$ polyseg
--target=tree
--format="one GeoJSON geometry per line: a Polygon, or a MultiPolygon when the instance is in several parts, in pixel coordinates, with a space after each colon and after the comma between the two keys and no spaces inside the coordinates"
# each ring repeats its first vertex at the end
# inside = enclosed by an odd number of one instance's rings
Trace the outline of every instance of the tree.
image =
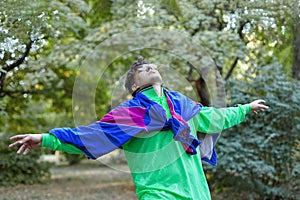
{"type": "MultiPolygon", "coordinates": [[[[291,141],[297,142],[296,137],[298,117],[288,119],[293,122],[291,126],[278,128],[273,119],[284,121],[285,112],[292,111],[292,116],[297,116],[298,108],[294,101],[297,97],[297,82],[293,82],[281,73],[285,73],[291,76],[293,60],[291,56],[293,50],[292,45],[293,37],[297,32],[292,32],[291,12],[294,8],[294,2],[274,1],[218,1],[163,1],[159,4],[155,4],[149,1],[114,1],[110,7],[112,15],[109,22],[101,23],[100,27],[90,31],[86,41],[95,44],[94,47],[100,46],[99,51],[103,57],[112,62],[108,62],[115,70],[114,66],[125,67],[129,59],[136,54],[142,54],[165,67],[171,72],[177,70],[191,81],[202,86],[211,79],[215,83],[211,85],[218,85],[219,78],[215,71],[209,76],[204,72],[208,69],[217,69],[228,82],[230,78],[246,76],[250,77],[251,83],[245,81],[241,83],[239,78],[232,86],[231,92],[233,96],[226,102],[237,103],[246,103],[255,96],[270,99],[272,106],[276,107],[274,114],[264,115],[265,119],[260,121],[251,120],[252,126],[246,123],[250,128],[243,128],[241,133],[249,135],[243,144],[244,137],[236,138],[236,142],[226,138],[227,145],[220,141],[221,152],[230,155],[225,163],[221,163],[225,168],[212,175],[218,181],[223,180],[224,185],[219,187],[231,186],[230,181],[239,189],[237,183],[243,180],[247,189],[256,190],[260,197],[265,196],[272,198],[294,198],[289,192],[289,188],[285,188],[284,184],[292,184],[287,177],[295,178],[296,167],[288,166],[289,171],[283,171],[282,167],[287,166],[280,161],[287,158],[292,163],[297,164],[293,155],[298,145],[291,141]],[[266,140],[270,141],[273,137],[271,131],[277,131],[275,136],[283,140],[283,144],[278,144],[273,140],[266,145],[262,145],[266,140]],[[288,101],[291,106],[283,105],[275,100],[282,99],[286,92],[290,95],[288,101]],[[288,141],[284,136],[290,127],[293,131],[293,139],[288,141]],[[126,61],[114,63],[112,58],[121,58],[126,61]],[[266,151],[274,145],[278,148],[270,153],[266,151]],[[252,139],[252,131],[258,133],[259,137],[252,139]],[[278,67],[277,61],[285,64],[284,68],[278,67]],[[254,69],[254,72],[244,75],[245,71],[254,69]],[[253,149],[260,149],[253,155],[257,157],[252,158],[253,149]],[[236,156],[236,150],[245,149],[239,152],[241,156],[236,156]],[[197,48],[192,47],[194,43],[199,44],[197,48]],[[277,76],[280,82],[280,86],[276,81],[277,76]],[[264,158],[258,157],[263,152],[264,158]],[[232,168],[226,168],[230,163],[232,168]],[[251,162],[250,168],[246,163],[251,162]],[[238,91],[233,94],[234,88],[238,91]],[[273,159],[274,154],[278,160],[273,159]],[[213,59],[208,59],[209,54],[213,59]],[[270,125],[269,121],[274,121],[270,125]],[[122,54],[123,49],[126,53],[122,54]]],[[[213,87],[209,92],[197,91],[202,101],[206,99],[213,100],[218,96],[208,95],[213,93],[213,87]]],[[[179,90],[184,90],[184,84],[172,73],[168,73],[177,83],[179,90]]],[[[217,103],[206,101],[214,107],[217,103]]],[[[237,128],[228,135],[236,134],[237,128]]],[[[176,84],[170,85],[175,88],[176,84]]]]}
{"type": "Polygon", "coordinates": [[[242,79],[236,79],[231,81],[227,84],[228,98],[232,105],[240,103],[245,103],[257,98],[261,98],[266,99],[270,109],[263,113],[259,113],[255,118],[248,116],[245,122],[234,128],[224,131],[218,145],[219,161],[217,168],[211,168],[213,178],[209,180],[213,189],[222,191],[226,194],[236,194],[236,198],[245,198],[246,195],[250,199],[297,199],[299,192],[297,188],[299,184],[299,144],[300,116],[299,97],[299,81],[293,81],[282,72],[281,66],[277,63],[269,66],[258,67],[248,71],[242,79]]]}
{"type": "MultiPolygon", "coordinates": [[[[33,1],[29,4],[25,1],[1,1],[1,7],[3,10],[0,14],[1,31],[0,54],[0,94],[1,98],[0,103],[1,106],[0,115],[1,124],[6,124],[6,126],[1,126],[1,154],[5,155],[0,164],[1,170],[1,180],[5,180],[2,184],[31,183],[40,181],[49,176],[49,165],[37,161],[42,151],[37,151],[31,154],[27,157],[17,156],[15,152],[7,149],[8,143],[7,138],[13,133],[37,133],[46,132],[51,126],[73,125],[72,117],[72,88],[80,65],[78,53],[83,51],[81,41],[85,35],[86,23],[84,20],[85,14],[89,8],[84,1],[78,1],[74,2],[66,1],[33,1]],[[13,161],[20,163],[20,165],[16,165],[13,161]],[[37,177],[29,179],[28,176],[37,177]],[[20,178],[11,179],[16,176],[20,178]],[[30,169],[34,166],[35,170],[30,169]]],[[[107,95],[102,95],[98,102],[106,101],[107,95]]],[[[102,106],[98,109],[102,112],[107,109],[102,106]]],[[[100,91],[105,94],[105,88],[100,88],[100,91]]]]}
{"type": "Polygon", "coordinates": [[[300,80],[300,38],[299,34],[300,30],[299,28],[300,14],[300,3],[296,1],[292,1],[294,6],[290,15],[291,15],[292,20],[291,24],[292,23],[291,28],[293,36],[293,58],[292,77],[299,80],[300,80]]]}
{"type": "MultiPolygon", "coordinates": [[[[141,54],[162,66],[167,86],[183,92],[205,104],[221,107],[226,105],[224,83],[221,76],[227,81],[256,66],[272,66],[276,60],[285,65],[281,70],[287,74],[297,78],[298,68],[298,36],[297,32],[298,12],[296,1],[267,0],[261,1],[209,1],[163,0],[156,3],[152,1],[106,1],[84,0],[68,1],[64,0],[46,1],[32,1],[30,5],[23,1],[7,1],[0,2],[4,11],[0,13],[1,19],[1,36],[0,51],[1,62],[0,73],[0,93],[3,97],[0,101],[0,113],[3,117],[2,124],[9,115],[10,132],[26,117],[27,107],[35,102],[42,102],[46,113],[52,115],[58,112],[71,120],[60,120],[63,125],[85,124],[100,117],[107,110],[128,97],[121,88],[124,74],[136,56],[141,54]],[[111,105],[106,105],[111,95],[111,105]],[[290,56],[294,52],[295,60],[290,56]],[[123,98],[116,98],[116,93],[123,98]]],[[[48,124],[41,121],[30,124],[33,128],[39,123],[48,124]]],[[[25,130],[19,126],[18,131],[25,130]]]]}
{"type": "MultiPolygon", "coordinates": [[[[105,21],[98,21],[98,28],[91,29],[87,38],[87,42],[94,47],[98,45],[115,34],[130,30],[141,28],[154,27],[181,31],[186,33],[192,39],[198,42],[208,51],[223,78],[227,81],[233,74],[235,75],[242,71],[255,65],[266,65],[278,61],[285,65],[284,71],[292,76],[292,65],[293,61],[291,55],[293,51],[292,47],[293,35],[298,35],[291,32],[293,24],[292,17],[297,15],[291,14],[295,7],[295,1],[285,2],[280,0],[272,1],[248,1],[244,2],[238,1],[191,1],[161,1],[155,4],[149,1],[127,1],[111,2],[108,4],[100,4],[110,9],[109,17],[105,21]]],[[[199,94],[208,94],[208,92],[202,91],[198,91],[199,94]]],[[[200,80],[200,76],[189,80],[200,80]]],[[[194,73],[198,73],[195,68],[191,68],[194,73]]],[[[209,97],[202,96],[201,99],[209,99],[209,97]]],[[[187,75],[189,70],[185,70],[187,75]]],[[[96,19],[93,23],[97,24],[96,19]]]]}
{"type": "Polygon", "coordinates": [[[53,85],[58,89],[62,89],[61,84],[58,85],[57,76],[64,77],[70,76],[70,69],[68,73],[56,69],[59,67],[65,67],[67,62],[70,67],[73,56],[71,52],[60,53],[56,51],[55,57],[51,53],[52,49],[60,44],[66,46],[62,43],[72,38],[76,38],[83,27],[82,23],[77,16],[72,17],[69,6],[58,2],[53,2],[49,4],[45,1],[34,1],[30,4],[20,1],[16,2],[10,1],[3,1],[1,7],[5,8],[1,14],[2,38],[4,42],[1,43],[1,56],[0,93],[1,97],[20,98],[20,103],[24,100],[32,98],[32,94],[49,94],[49,91],[53,91],[53,85]],[[68,20],[75,24],[66,25],[65,22],[68,20]],[[57,63],[61,63],[58,67],[57,63]]]}

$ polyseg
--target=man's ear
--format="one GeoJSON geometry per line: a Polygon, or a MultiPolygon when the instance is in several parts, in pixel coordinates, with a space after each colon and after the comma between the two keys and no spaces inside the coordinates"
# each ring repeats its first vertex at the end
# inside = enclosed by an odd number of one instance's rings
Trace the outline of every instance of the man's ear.
{"type": "Polygon", "coordinates": [[[132,86],[132,91],[136,91],[134,90],[138,89],[138,86],[134,83],[132,86]]]}

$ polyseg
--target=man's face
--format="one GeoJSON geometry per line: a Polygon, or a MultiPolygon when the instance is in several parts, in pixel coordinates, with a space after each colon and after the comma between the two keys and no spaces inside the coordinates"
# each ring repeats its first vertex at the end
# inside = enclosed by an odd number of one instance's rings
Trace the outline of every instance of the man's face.
{"type": "Polygon", "coordinates": [[[136,70],[134,76],[134,83],[132,87],[133,91],[134,91],[138,88],[144,85],[153,84],[162,84],[162,78],[160,74],[157,69],[157,66],[153,64],[144,64],[136,70]]]}

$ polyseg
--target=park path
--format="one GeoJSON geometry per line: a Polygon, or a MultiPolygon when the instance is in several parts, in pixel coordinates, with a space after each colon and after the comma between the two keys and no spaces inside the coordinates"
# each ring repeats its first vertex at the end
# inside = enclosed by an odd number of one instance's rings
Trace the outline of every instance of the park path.
{"type": "Polygon", "coordinates": [[[75,200],[136,200],[137,198],[135,194],[135,188],[132,181],[130,173],[128,173],[128,166],[125,164],[120,164],[116,166],[112,166],[113,168],[103,165],[86,163],[70,166],[54,166],[51,170],[52,175],[50,181],[45,184],[23,185],[19,185],[12,187],[0,187],[0,200],[75,200]]]}

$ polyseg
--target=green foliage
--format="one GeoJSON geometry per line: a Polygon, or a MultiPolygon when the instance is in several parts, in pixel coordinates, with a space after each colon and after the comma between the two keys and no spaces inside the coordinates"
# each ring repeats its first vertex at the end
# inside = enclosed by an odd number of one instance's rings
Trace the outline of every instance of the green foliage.
{"type": "MultiPolygon", "coordinates": [[[[6,0],[1,2],[0,23],[1,27],[0,32],[0,60],[1,84],[0,95],[5,97],[0,102],[0,133],[4,132],[12,134],[23,133],[37,133],[46,132],[54,127],[69,126],[74,126],[72,111],[72,90],[81,62],[81,52],[91,52],[84,47],[83,42],[86,31],[89,14],[90,8],[86,2],[82,0],[72,1],[67,0],[47,1],[35,0],[29,3],[23,0],[19,1],[6,0]],[[8,72],[1,68],[18,61],[22,56],[26,56],[24,60],[8,72]],[[25,54],[25,45],[32,41],[32,45],[28,55],[25,54]],[[5,75],[5,81],[3,81],[3,75],[5,75]]],[[[102,103],[107,101],[106,87],[100,87],[96,90],[102,95],[97,97],[96,104],[97,113],[100,117],[107,109],[106,104],[102,103]]],[[[33,157],[28,157],[28,162],[36,162],[33,157]]],[[[83,98],[81,107],[85,106],[83,98]]],[[[88,118],[85,123],[92,122],[88,118]]]]}
{"type": "Polygon", "coordinates": [[[1,67],[8,66],[19,61],[22,56],[26,58],[8,72],[4,74],[1,70],[0,93],[1,97],[6,96],[5,102],[7,115],[16,114],[22,114],[28,102],[32,100],[49,99],[53,99],[53,106],[57,106],[56,109],[62,111],[69,111],[71,107],[72,86],[76,76],[76,72],[74,68],[79,66],[77,52],[78,48],[70,47],[69,44],[77,45],[77,39],[83,37],[86,25],[81,17],[88,11],[87,7],[83,1],[33,1],[29,4],[25,1],[16,1],[6,0],[1,2],[1,6],[0,19],[1,28],[0,35],[0,59],[1,67]],[[30,42],[32,43],[27,56],[25,53],[26,45],[30,42]],[[60,109],[64,106],[65,110],[60,109]]]}
{"type": "Polygon", "coordinates": [[[39,156],[41,155],[41,151],[36,150],[31,152],[25,156],[16,154],[16,149],[9,149],[8,146],[10,143],[8,134],[0,137],[0,153],[1,157],[0,162],[0,186],[4,186],[20,184],[25,184],[44,183],[50,179],[50,172],[49,170],[51,166],[49,163],[41,162],[38,161],[39,156]]]}
{"type": "Polygon", "coordinates": [[[6,106],[3,100],[0,100],[0,127],[6,127],[7,121],[8,116],[7,113],[5,109],[6,106]]]}
{"type": "MultiPolygon", "coordinates": [[[[292,52],[291,43],[294,34],[291,29],[292,25],[292,17],[295,1],[291,1],[285,2],[281,0],[271,1],[266,0],[262,1],[225,1],[221,0],[215,1],[206,0],[200,1],[187,1],[165,0],[155,3],[152,1],[108,1],[109,5],[102,4],[111,10],[106,22],[100,23],[98,28],[90,29],[87,38],[91,46],[95,46],[116,34],[130,30],[134,30],[142,28],[155,27],[159,29],[177,30],[186,34],[200,43],[212,57],[216,65],[225,77],[233,66],[235,74],[243,70],[240,67],[245,64],[257,63],[259,65],[265,65],[273,62],[278,61],[285,65],[285,70],[287,74],[291,74],[292,52]],[[239,62],[235,62],[236,58],[239,62]]],[[[147,35],[140,35],[137,33],[136,37],[150,40],[147,35]]],[[[179,37],[175,34],[169,37],[179,37]]]]}
{"type": "MultiPolygon", "coordinates": [[[[226,1],[222,0],[212,1],[163,0],[155,3],[148,0],[139,1],[129,0],[108,1],[86,0],[33,0],[29,3],[24,0],[5,0],[0,3],[0,43],[0,75],[6,75],[1,95],[5,97],[0,100],[0,133],[5,130],[11,133],[30,133],[45,132],[54,127],[80,125],[89,124],[95,117],[100,118],[109,108],[108,102],[110,95],[117,94],[110,100],[117,103],[123,99],[115,88],[122,89],[116,83],[132,62],[132,58],[141,53],[166,66],[166,72],[179,70],[181,75],[185,76],[189,69],[185,61],[191,61],[201,66],[213,68],[217,66],[223,72],[228,72],[235,60],[239,60],[233,76],[243,71],[237,68],[245,63],[248,67],[255,62],[262,66],[275,60],[285,64],[284,72],[290,75],[292,59],[291,54],[293,49],[291,43],[293,36],[291,28],[292,20],[291,15],[295,1],[270,0],[256,1],[226,1]],[[8,72],[4,67],[18,60],[25,53],[26,45],[33,42],[29,53],[21,64],[8,72]],[[159,34],[164,31],[147,31],[149,27],[155,27],[159,30],[175,30],[173,34],[159,34]],[[82,86],[74,92],[74,85],[80,73],[82,86]],[[82,71],[79,69],[90,65],[86,60],[94,62],[91,71],[82,71]],[[100,62],[109,58],[113,58],[110,63],[100,62]],[[103,74],[94,73],[100,68],[104,70],[103,74]],[[156,52],[149,50],[149,46],[156,48],[156,52]],[[115,90],[115,93],[109,94],[108,90],[115,90]],[[120,34],[131,30],[131,34],[120,34]],[[206,61],[212,57],[214,63],[206,61]],[[93,80],[98,83],[94,89],[93,80]],[[120,55],[119,51],[128,53],[120,55]],[[183,37],[189,39],[181,41],[183,37]]],[[[282,139],[284,131],[293,132],[299,130],[296,113],[288,112],[292,105],[294,110],[298,111],[295,102],[299,100],[296,93],[295,85],[279,72],[274,64],[266,68],[248,73],[249,77],[232,85],[231,104],[247,102],[255,96],[267,98],[274,112],[268,112],[259,116],[260,121],[254,123],[246,122],[245,132],[249,134],[256,130],[256,139],[249,137],[246,145],[267,151],[274,140],[282,139]],[[283,85],[274,83],[274,78],[283,78],[283,85]],[[258,139],[268,142],[255,146],[258,139]],[[273,74],[270,79],[267,69],[273,74]],[[282,118],[285,113],[288,118],[282,118]],[[283,112],[284,107],[289,108],[283,112]]],[[[258,160],[247,151],[247,156],[237,159],[244,162],[243,165],[234,166],[238,176],[230,176],[238,180],[246,178],[245,184],[248,188],[280,186],[293,171],[289,165],[283,170],[272,156],[289,149],[283,148],[271,150],[258,160]],[[261,182],[248,181],[246,174],[262,176],[254,171],[243,170],[249,166],[260,166],[260,173],[264,172],[263,178],[257,179],[261,182]],[[245,158],[254,160],[246,164],[245,158]]],[[[231,154],[234,158],[236,149],[242,148],[241,144],[233,141],[231,154]]],[[[177,81],[170,72],[166,81],[177,81]]],[[[35,163],[37,158],[27,157],[29,163],[35,163]]],[[[235,164],[228,161],[224,166],[235,164]]],[[[241,129],[232,129],[237,133],[241,129]]],[[[184,87],[176,82],[177,87],[184,87]]]]}
{"type": "Polygon", "coordinates": [[[66,159],[69,165],[74,165],[80,163],[81,160],[86,159],[86,156],[84,155],[70,154],[64,153],[66,159]]]}
{"type": "Polygon", "coordinates": [[[213,170],[211,182],[213,188],[217,190],[243,192],[253,198],[264,199],[295,199],[299,193],[299,170],[300,168],[299,157],[300,105],[300,90],[299,92],[300,83],[291,81],[283,72],[281,68],[277,63],[269,66],[257,68],[248,71],[242,79],[237,79],[228,83],[228,97],[230,104],[247,103],[255,99],[260,98],[265,99],[267,105],[271,107],[266,111],[255,116],[253,114],[246,117],[245,122],[234,128],[224,131],[221,138],[218,142],[219,162],[217,167],[213,170]],[[298,186],[294,185],[298,182],[298,186]]]}
{"type": "Polygon", "coordinates": [[[90,25],[90,27],[95,27],[99,26],[100,23],[106,22],[111,20],[112,14],[110,9],[112,4],[112,1],[110,0],[90,0],[88,1],[91,9],[88,15],[88,21],[90,25]]]}

